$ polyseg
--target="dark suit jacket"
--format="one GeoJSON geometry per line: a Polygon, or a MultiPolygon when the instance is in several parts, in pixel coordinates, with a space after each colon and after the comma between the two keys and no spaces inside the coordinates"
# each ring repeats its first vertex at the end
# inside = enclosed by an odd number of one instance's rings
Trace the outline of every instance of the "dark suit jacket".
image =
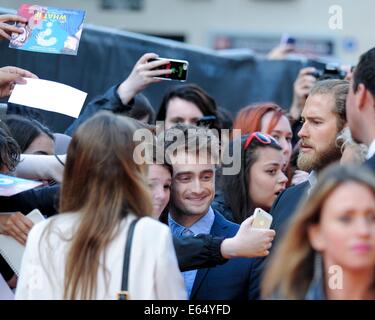
{"type": "Polygon", "coordinates": [[[310,186],[309,181],[304,182],[286,189],[277,197],[271,209],[270,213],[273,217],[273,221],[271,227],[273,229],[276,231],[276,235],[275,240],[278,241],[280,240],[282,234],[284,233],[290,219],[294,214],[301,200],[307,195],[307,191],[310,186]]]}
{"type": "Polygon", "coordinates": [[[268,257],[256,258],[253,264],[252,279],[253,287],[251,299],[260,299],[260,289],[263,272],[267,262],[274,249],[280,241],[288,226],[290,219],[294,214],[301,200],[307,195],[307,191],[309,187],[309,182],[307,181],[284,190],[277,198],[273,204],[270,213],[273,217],[271,228],[276,231],[276,235],[268,257]]]}
{"type": "MultiPolygon", "coordinates": [[[[251,288],[251,275],[253,259],[237,258],[239,259],[231,259],[223,265],[211,268],[199,269],[197,272],[193,286],[190,299],[193,300],[244,300],[249,298],[251,288]]],[[[215,211],[215,219],[210,234],[213,236],[233,237],[237,232],[240,226],[227,220],[220,214],[215,211]]]]}

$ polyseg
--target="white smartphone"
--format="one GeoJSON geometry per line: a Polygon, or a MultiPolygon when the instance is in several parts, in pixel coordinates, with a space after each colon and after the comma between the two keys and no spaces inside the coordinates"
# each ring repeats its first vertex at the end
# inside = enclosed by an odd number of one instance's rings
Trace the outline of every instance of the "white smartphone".
{"type": "Polygon", "coordinates": [[[254,211],[254,220],[252,226],[252,227],[256,228],[269,229],[271,226],[273,218],[271,215],[262,209],[260,208],[256,208],[254,211]]]}

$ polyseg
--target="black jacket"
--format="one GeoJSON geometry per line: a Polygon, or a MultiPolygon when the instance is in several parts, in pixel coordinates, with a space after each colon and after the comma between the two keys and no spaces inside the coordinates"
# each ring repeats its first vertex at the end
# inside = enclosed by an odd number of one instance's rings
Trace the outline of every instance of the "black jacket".
{"type": "Polygon", "coordinates": [[[181,271],[186,271],[201,268],[210,268],[216,266],[216,265],[225,263],[227,260],[222,257],[220,249],[224,237],[217,237],[207,234],[200,234],[192,237],[182,238],[173,237],[173,240],[178,262],[181,271]]]}
{"type": "Polygon", "coordinates": [[[296,211],[299,204],[304,198],[307,194],[307,191],[310,186],[309,181],[304,182],[286,189],[279,195],[273,204],[270,214],[273,216],[273,221],[271,227],[273,229],[276,231],[276,235],[275,240],[279,241],[281,237],[288,225],[289,221],[296,211]]]}
{"type": "Polygon", "coordinates": [[[60,189],[60,185],[54,185],[50,186],[42,187],[25,191],[10,197],[0,197],[0,212],[14,212],[19,211],[25,214],[30,212],[35,209],[39,209],[43,215],[47,216],[51,216],[57,213],[58,196],[60,189]]]}
{"type": "Polygon", "coordinates": [[[260,299],[260,289],[263,272],[269,257],[272,253],[272,252],[279,242],[287,228],[290,219],[295,213],[299,203],[306,196],[308,188],[310,186],[308,181],[302,183],[286,189],[279,195],[273,204],[270,213],[273,217],[271,228],[275,230],[276,234],[272,247],[270,251],[270,255],[266,257],[256,258],[253,265],[253,280],[256,284],[257,290],[251,299],[260,299]]]}

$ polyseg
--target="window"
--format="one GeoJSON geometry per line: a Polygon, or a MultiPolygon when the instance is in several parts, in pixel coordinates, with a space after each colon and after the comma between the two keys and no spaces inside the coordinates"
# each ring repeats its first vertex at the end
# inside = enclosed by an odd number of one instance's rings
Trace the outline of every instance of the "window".
{"type": "Polygon", "coordinates": [[[114,10],[121,9],[123,10],[138,11],[142,10],[144,6],[144,0],[101,0],[101,8],[104,10],[114,10]]]}

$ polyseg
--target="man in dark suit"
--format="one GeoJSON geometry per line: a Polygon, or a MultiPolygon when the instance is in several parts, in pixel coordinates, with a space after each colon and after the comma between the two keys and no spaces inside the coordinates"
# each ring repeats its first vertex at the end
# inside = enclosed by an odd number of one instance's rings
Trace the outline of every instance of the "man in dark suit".
{"type": "MultiPolygon", "coordinates": [[[[218,237],[233,237],[239,229],[238,225],[228,221],[220,214],[214,211],[211,206],[215,193],[215,164],[219,163],[218,150],[218,138],[209,130],[192,126],[179,125],[165,132],[165,145],[169,156],[168,161],[173,165],[173,177],[170,208],[168,219],[169,226],[174,236],[180,238],[201,234],[208,234],[218,237]]],[[[248,299],[253,295],[252,268],[253,259],[238,258],[231,260],[220,266],[183,272],[184,281],[189,297],[194,300],[223,299],[233,300],[248,299]]],[[[251,245],[254,246],[254,256],[267,256],[274,234],[273,230],[252,229],[248,231],[254,234],[254,240],[251,245]]]]}
{"type": "MultiPolygon", "coordinates": [[[[302,127],[298,134],[300,138],[300,151],[297,162],[299,169],[310,172],[309,179],[305,182],[287,189],[277,197],[271,210],[271,214],[274,218],[273,225],[277,231],[283,231],[285,224],[293,214],[301,199],[306,195],[308,190],[315,184],[316,176],[319,172],[330,164],[340,160],[341,156],[340,145],[337,144],[336,139],[339,134],[346,124],[346,118],[345,105],[349,87],[348,82],[343,80],[327,80],[317,82],[310,92],[301,115],[303,123],[302,127]]],[[[280,239],[280,234],[276,237],[280,239]]]]}
{"type": "MultiPolygon", "coordinates": [[[[242,300],[249,299],[252,294],[251,292],[252,288],[251,274],[253,259],[237,258],[239,259],[231,259],[223,265],[212,268],[199,269],[196,274],[190,296],[190,300],[242,300]]],[[[215,217],[210,232],[211,236],[217,236],[232,237],[237,233],[239,226],[225,219],[221,214],[214,212],[215,217]]]]}
{"type": "Polygon", "coordinates": [[[369,147],[366,164],[369,167],[375,172],[375,48],[372,48],[361,56],[358,64],[354,72],[350,83],[350,87],[346,107],[347,111],[348,123],[354,140],[365,144],[369,147]]]}
{"type": "MultiPolygon", "coordinates": [[[[275,229],[276,233],[273,249],[276,247],[282,237],[287,231],[289,221],[296,211],[301,200],[308,196],[308,192],[315,183],[317,174],[323,169],[332,163],[340,160],[341,156],[340,146],[336,141],[337,136],[346,124],[346,118],[345,105],[349,87],[348,81],[340,80],[327,80],[317,82],[310,92],[301,115],[303,123],[302,127],[298,134],[300,138],[300,151],[297,163],[299,168],[304,171],[310,172],[308,181],[286,189],[278,196],[273,205],[270,213],[273,217],[273,222],[271,228],[275,229]]],[[[259,258],[254,262],[253,269],[254,282],[258,282],[260,287],[262,273],[268,260],[267,258],[259,258]]],[[[257,291],[254,298],[259,298],[260,291],[257,291]]]]}

